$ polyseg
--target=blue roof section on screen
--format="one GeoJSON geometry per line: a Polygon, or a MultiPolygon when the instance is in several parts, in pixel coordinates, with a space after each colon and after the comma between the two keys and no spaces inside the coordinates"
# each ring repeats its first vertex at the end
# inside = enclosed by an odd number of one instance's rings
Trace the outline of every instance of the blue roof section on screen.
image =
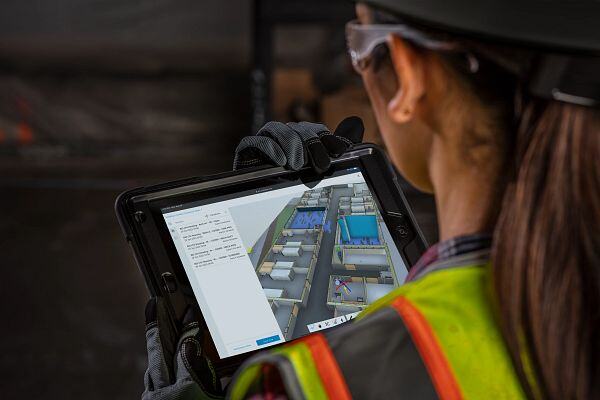
{"type": "Polygon", "coordinates": [[[289,228],[294,229],[313,229],[317,225],[322,225],[324,219],[325,213],[324,208],[303,208],[305,209],[298,208],[297,212],[295,213],[291,222],[289,225],[289,228]]]}
{"type": "MultiPolygon", "coordinates": [[[[350,244],[358,240],[367,241],[364,244],[379,244],[379,238],[377,220],[375,215],[351,215],[340,218],[338,221],[340,228],[343,242],[350,244]]],[[[362,244],[364,243],[354,243],[357,244],[362,244]]]]}

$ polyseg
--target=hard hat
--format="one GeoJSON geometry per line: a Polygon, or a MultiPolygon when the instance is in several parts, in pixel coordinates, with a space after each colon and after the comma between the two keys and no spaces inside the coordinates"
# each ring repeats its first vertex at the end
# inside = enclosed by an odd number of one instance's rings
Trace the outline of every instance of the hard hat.
{"type": "Polygon", "coordinates": [[[530,93],[536,96],[586,106],[600,106],[600,1],[596,0],[412,0],[364,0],[363,3],[399,16],[418,25],[460,36],[509,45],[515,45],[533,49],[538,53],[537,62],[525,79],[530,93]]]}
{"type": "Polygon", "coordinates": [[[600,1],[594,0],[418,0],[365,0],[364,3],[369,4],[435,28],[452,33],[530,45],[558,50],[576,50],[600,53],[600,1]]]}

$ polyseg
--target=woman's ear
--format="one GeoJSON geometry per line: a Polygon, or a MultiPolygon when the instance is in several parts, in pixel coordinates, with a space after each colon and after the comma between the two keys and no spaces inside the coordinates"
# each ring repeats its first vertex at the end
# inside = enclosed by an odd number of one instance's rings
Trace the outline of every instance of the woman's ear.
{"type": "Polygon", "coordinates": [[[423,56],[402,39],[393,34],[389,44],[391,60],[399,83],[397,92],[389,103],[387,107],[391,119],[398,123],[404,123],[412,120],[415,114],[418,101],[425,95],[425,87],[424,76],[425,76],[423,56]]]}

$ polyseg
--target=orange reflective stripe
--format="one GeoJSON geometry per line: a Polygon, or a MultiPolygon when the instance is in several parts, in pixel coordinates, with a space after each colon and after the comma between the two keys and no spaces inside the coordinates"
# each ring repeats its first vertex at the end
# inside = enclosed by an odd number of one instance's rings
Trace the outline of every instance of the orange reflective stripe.
{"type": "Polygon", "coordinates": [[[352,397],[346,383],[338,364],[326,340],[322,334],[311,334],[297,341],[307,345],[312,355],[317,370],[329,399],[350,400],[352,397]]]}
{"type": "Polygon", "coordinates": [[[404,297],[400,297],[391,303],[391,306],[399,313],[412,337],[414,343],[417,348],[433,382],[433,384],[440,399],[447,400],[451,400],[462,399],[462,395],[458,385],[441,348],[430,326],[422,314],[404,297]]]}

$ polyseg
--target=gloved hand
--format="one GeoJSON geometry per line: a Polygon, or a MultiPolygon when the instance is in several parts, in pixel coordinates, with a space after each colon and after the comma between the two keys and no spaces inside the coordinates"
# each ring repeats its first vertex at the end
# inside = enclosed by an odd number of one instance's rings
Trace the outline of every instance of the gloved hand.
{"type": "Polygon", "coordinates": [[[330,167],[331,157],[338,157],[354,145],[362,141],[364,126],[360,117],[349,117],[340,122],[333,135],[324,124],[305,122],[283,124],[285,123],[271,121],[264,125],[255,136],[248,136],[243,138],[235,151],[234,170],[266,164],[284,167],[293,170],[298,170],[310,164],[317,173],[323,173],[330,167]]]}
{"type": "Polygon", "coordinates": [[[180,338],[176,336],[168,321],[168,315],[161,298],[151,298],[146,307],[146,335],[148,359],[148,367],[144,377],[145,389],[141,400],[186,400],[213,399],[224,398],[220,383],[209,360],[204,355],[201,346],[201,334],[196,317],[196,313],[192,308],[188,309],[182,323],[183,329],[180,338]]]}

